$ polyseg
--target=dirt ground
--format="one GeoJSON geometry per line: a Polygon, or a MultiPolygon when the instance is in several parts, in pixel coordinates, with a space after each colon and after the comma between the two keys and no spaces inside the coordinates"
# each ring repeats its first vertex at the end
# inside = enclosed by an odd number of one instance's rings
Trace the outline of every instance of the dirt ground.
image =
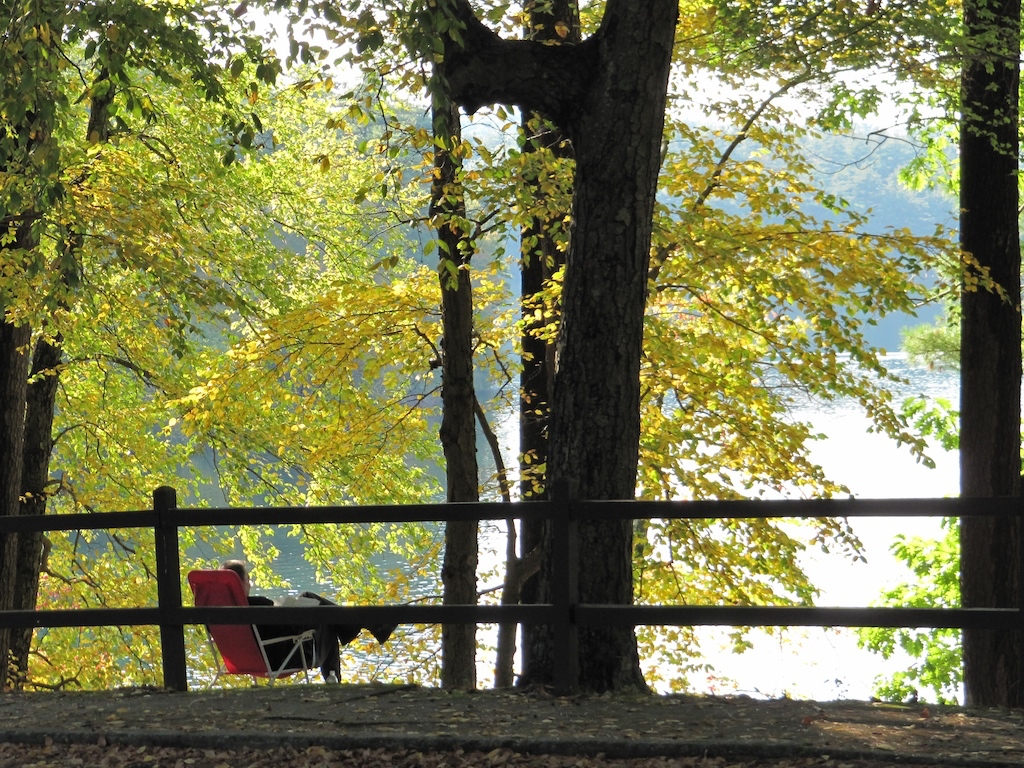
{"type": "Polygon", "coordinates": [[[450,693],[431,688],[313,684],[179,693],[150,689],[104,692],[0,693],[0,766],[71,766],[228,768],[390,766],[401,768],[530,766],[571,767],[790,768],[794,766],[831,766],[835,768],[884,768],[907,765],[938,767],[1024,765],[1024,710],[977,710],[845,701],[819,703],[806,701],[694,696],[593,696],[555,697],[537,692],[485,691],[474,693],[450,693]]]}

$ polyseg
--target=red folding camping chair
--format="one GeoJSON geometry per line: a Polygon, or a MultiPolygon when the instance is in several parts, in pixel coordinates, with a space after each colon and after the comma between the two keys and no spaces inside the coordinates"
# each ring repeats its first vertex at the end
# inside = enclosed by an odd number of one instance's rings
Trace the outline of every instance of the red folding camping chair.
{"type": "MultiPolygon", "coordinates": [[[[207,625],[207,639],[215,660],[219,660],[216,673],[211,686],[224,674],[250,675],[254,678],[261,677],[269,679],[271,684],[279,678],[302,672],[309,682],[308,670],[315,662],[314,629],[309,629],[300,634],[263,639],[257,625],[241,624],[207,625]],[[286,642],[291,645],[285,659],[276,669],[267,657],[267,646],[286,642]]],[[[193,570],[187,576],[196,607],[227,606],[249,606],[241,579],[232,569],[193,570]]]]}

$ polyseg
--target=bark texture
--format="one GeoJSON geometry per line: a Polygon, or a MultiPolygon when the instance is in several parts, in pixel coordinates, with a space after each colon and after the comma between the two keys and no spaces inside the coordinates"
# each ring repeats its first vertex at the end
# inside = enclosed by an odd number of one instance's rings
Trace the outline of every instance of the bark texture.
{"type": "MultiPolygon", "coordinates": [[[[677,9],[675,2],[609,3],[599,36],[600,62],[594,82],[570,130],[576,155],[576,174],[571,243],[567,258],[552,410],[549,482],[565,478],[581,499],[628,499],[634,497],[640,428],[640,364],[646,284],[667,86],[677,9]]],[[[580,522],[580,600],[584,603],[628,603],[632,601],[632,522],[580,522]]],[[[625,628],[586,627],[580,631],[580,683],[599,691],[643,686],[633,630],[625,628]]]]}
{"type": "MultiPolygon", "coordinates": [[[[4,130],[0,132],[0,169],[5,181],[0,193],[0,264],[15,277],[22,268],[30,273],[38,267],[39,222],[59,198],[58,153],[52,134],[56,110],[58,42],[61,38],[57,9],[37,2],[10,7],[2,23],[4,44],[0,48],[0,67],[4,68],[9,82],[18,85],[0,93],[0,113],[4,114],[4,130]],[[37,31],[45,22],[50,39],[42,38],[37,31]],[[23,43],[31,38],[32,47],[23,43]]],[[[11,294],[0,288],[0,516],[20,515],[27,385],[31,338],[30,319],[13,314],[29,308],[10,306],[11,294]]],[[[0,536],[0,610],[14,608],[18,567],[18,536],[0,536]]],[[[10,658],[16,631],[0,629],[0,689],[6,686],[11,675],[10,658]]]]}
{"type": "MultiPolygon", "coordinates": [[[[960,140],[961,195],[961,245],[966,259],[962,301],[960,437],[961,493],[966,496],[1013,496],[1020,492],[1021,334],[1020,293],[1020,250],[1018,224],[1018,73],[1020,0],[969,0],[964,7],[969,49],[962,73],[963,116],[960,140]],[[985,270],[994,282],[992,289],[976,281],[985,270]]],[[[1018,526],[1016,519],[966,518],[961,521],[961,588],[964,607],[1017,607],[1019,603],[1018,526]]],[[[965,630],[963,648],[967,704],[981,706],[1022,706],[1016,632],[965,630]]]]}
{"type": "MultiPolygon", "coordinates": [[[[49,488],[50,461],[53,444],[53,423],[61,357],[60,338],[49,339],[39,338],[35,344],[26,393],[26,408],[21,515],[38,516],[45,514],[49,488]]],[[[20,533],[17,544],[17,562],[14,585],[13,608],[20,610],[32,610],[36,608],[40,573],[43,566],[43,534],[39,532],[34,534],[20,533]]],[[[19,683],[27,678],[29,654],[33,632],[32,628],[24,628],[13,635],[11,649],[14,667],[19,683]]]]}
{"type": "MultiPolygon", "coordinates": [[[[62,338],[59,333],[52,336],[41,334],[35,342],[25,395],[25,414],[20,515],[45,515],[49,488],[51,455],[53,446],[53,425],[62,356],[62,338]]],[[[43,563],[43,533],[18,535],[13,581],[10,585],[12,608],[23,610],[36,609],[40,574],[43,563]]],[[[84,236],[70,227],[64,230],[63,255],[52,264],[53,273],[59,278],[56,300],[64,311],[68,310],[67,301],[59,295],[70,290],[77,280],[72,275],[84,243],[84,236]]],[[[92,97],[85,139],[92,143],[108,141],[110,132],[109,111],[116,94],[115,87],[97,90],[101,95],[92,97]]],[[[12,631],[10,643],[11,677],[18,686],[27,679],[29,656],[33,631],[30,627],[12,631]]],[[[33,248],[37,246],[36,238],[26,231],[20,247],[33,248]]],[[[109,72],[103,67],[95,80],[96,85],[109,79],[109,72]]]]}
{"type": "MultiPolygon", "coordinates": [[[[458,178],[459,166],[454,154],[444,149],[457,146],[461,139],[460,120],[457,107],[447,99],[436,97],[433,115],[434,137],[441,140],[435,153],[435,179],[432,191],[431,215],[437,229],[440,246],[439,283],[441,288],[443,336],[442,377],[443,414],[440,435],[446,461],[447,501],[452,502],[478,501],[479,496],[475,419],[475,392],[473,380],[473,306],[469,262],[471,253],[469,243],[455,222],[464,218],[465,210],[458,178]]],[[[447,523],[442,577],[444,604],[476,604],[476,573],[478,556],[477,527],[476,521],[456,521],[447,523]]],[[[476,629],[474,624],[447,624],[442,627],[442,687],[450,689],[476,689],[476,629]]]]}
{"type": "MultiPolygon", "coordinates": [[[[25,433],[25,407],[28,376],[28,349],[31,334],[27,324],[17,325],[0,320],[0,436],[0,515],[19,515],[25,433]]],[[[14,586],[18,569],[18,536],[14,534],[0,535],[0,610],[10,610],[16,607],[14,586]]],[[[17,675],[11,664],[11,653],[14,644],[15,630],[0,628],[0,691],[17,680],[17,675]]]]}
{"type": "MultiPolygon", "coordinates": [[[[498,101],[542,113],[565,129],[577,158],[572,228],[564,282],[562,319],[557,349],[550,430],[549,483],[564,479],[584,499],[628,499],[634,497],[639,435],[639,372],[649,251],[669,70],[678,8],[675,0],[609,0],[598,33],[577,46],[548,46],[532,41],[501,41],[474,18],[468,3],[459,3],[465,25],[465,47],[445,54],[453,98],[469,110],[498,101]]],[[[632,529],[630,522],[581,525],[581,600],[593,603],[629,603],[632,599],[631,555],[632,529]]],[[[580,637],[581,685],[594,691],[644,687],[633,631],[619,628],[588,628],[580,637]]],[[[549,645],[538,641],[524,674],[529,683],[549,682],[553,666],[549,645]]],[[[560,555],[549,551],[540,579],[541,598],[549,586],[552,559],[560,555]]]]}
{"type": "MultiPolygon", "coordinates": [[[[545,322],[534,318],[535,296],[541,292],[565,261],[552,231],[552,222],[564,220],[569,211],[552,211],[546,199],[538,163],[529,163],[525,182],[538,213],[521,234],[521,299],[523,306],[524,327],[521,339],[520,410],[519,414],[521,497],[524,501],[546,499],[543,477],[538,477],[539,470],[547,465],[550,410],[553,392],[555,344],[534,334],[545,322]]],[[[575,0],[557,0],[542,7],[531,4],[526,38],[551,44],[576,45],[581,40],[578,10],[575,0]]],[[[528,138],[523,151],[534,156],[548,153],[557,158],[572,158],[572,144],[566,132],[535,111],[524,116],[522,129],[528,138]]],[[[546,522],[524,520],[521,524],[519,572],[527,558],[539,559],[546,532],[546,522]]],[[[522,664],[525,669],[534,666],[530,659],[531,652],[545,643],[546,626],[524,625],[523,630],[522,664]]],[[[531,576],[522,580],[516,599],[525,603],[540,603],[538,567],[525,569],[531,576]]],[[[503,627],[498,630],[514,640],[514,627],[503,627]]],[[[505,685],[512,684],[511,669],[500,680],[505,685]]]]}

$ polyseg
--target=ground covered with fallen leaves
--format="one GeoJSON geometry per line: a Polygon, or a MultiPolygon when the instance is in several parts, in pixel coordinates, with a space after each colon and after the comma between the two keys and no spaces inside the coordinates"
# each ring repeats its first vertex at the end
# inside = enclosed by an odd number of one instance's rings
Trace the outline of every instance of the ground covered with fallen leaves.
{"type": "Polygon", "coordinates": [[[936,768],[1024,765],[1024,712],[1017,710],[974,710],[847,701],[827,702],[696,696],[551,696],[541,692],[497,691],[458,693],[407,686],[298,685],[181,693],[153,689],[98,692],[0,693],[0,766],[66,766],[238,768],[348,768],[352,766],[411,768],[531,766],[557,768],[659,768],[666,765],[682,768],[889,768],[907,765],[936,768]]]}
{"type": "MultiPolygon", "coordinates": [[[[133,747],[99,744],[52,744],[28,749],[22,745],[0,744],[0,768],[54,768],[66,766],[94,766],[98,768],[148,768],[155,766],[170,768],[493,768],[524,766],[532,768],[794,768],[816,766],[823,768],[887,768],[905,763],[834,759],[830,757],[737,760],[721,757],[661,757],[613,759],[600,754],[593,756],[564,756],[524,754],[498,748],[488,753],[457,750],[449,752],[423,752],[379,749],[371,750],[331,750],[321,747],[229,750],[133,747]]],[[[944,768],[948,764],[925,766],[918,763],[919,768],[944,768]]]]}

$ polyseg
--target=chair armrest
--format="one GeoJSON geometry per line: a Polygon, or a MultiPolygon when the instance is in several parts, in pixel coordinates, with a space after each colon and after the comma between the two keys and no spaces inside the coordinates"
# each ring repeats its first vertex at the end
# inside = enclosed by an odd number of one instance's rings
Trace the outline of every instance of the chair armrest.
{"type": "Polygon", "coordinates": [[[288,642],[303,641],[314,639],[315,629],[309,629],[294,635],[281,636],[265,639],[259,636],[259,642],[264,645],[270,645],[276,643],[288,641],[288,642]]]}

